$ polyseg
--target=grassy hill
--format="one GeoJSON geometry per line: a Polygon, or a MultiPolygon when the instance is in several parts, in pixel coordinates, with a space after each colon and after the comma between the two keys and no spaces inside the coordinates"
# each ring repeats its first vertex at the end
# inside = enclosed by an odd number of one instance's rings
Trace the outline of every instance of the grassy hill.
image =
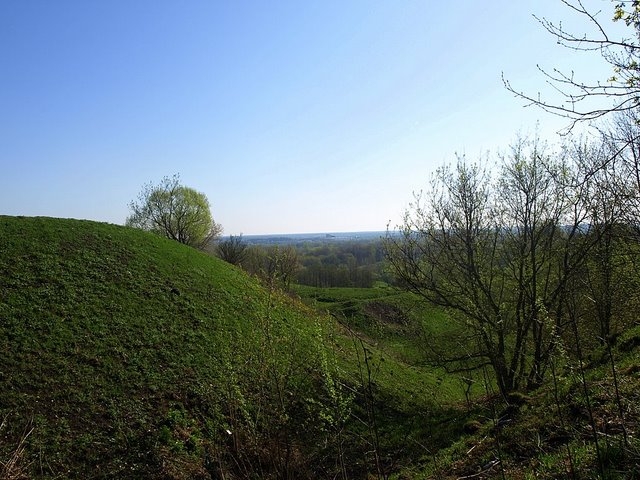
{"type": "MultiPolygon", "coordinates": [[[[469,398],[462,399],[460,377],[440,372],[441,383],[422,383],[422,392],[437,392],[436,403],[453,405],[448,422],[444,416],[434,420],[431,431],[423,430],[421,438],[427,447],[424,451],[415,451],[415,457],[403,460],[393,479],[558,479],[633,479],[640,478],[640,442],[637,437],[640,426],[640,326],[634,326],[612,339],[612,347],[588,348],[582,360],[560,348],[553,359],[547,381],[541,388],[526,394],[516,392],[506,399],[498,395],[494,385],[482,378],[482,371],[472,377],[474,383],[469,386],[469,398]],[[463,418],[464,428],[459,428],[459,422],[450,422],[451,418],[463,418]],[[440,441],[434,441],[433,430],[440,432],[440,441]]],[[[429,356],[422,337],[427,334],[446,342],[452,335],[444,312],[415,302],[411,295],[388,288],[355,289],[345,288],[317,288],[297,286],[296,291],[309,303],[328,311],[350,330],[384,353],[416,367],[416,372],[439,372],[428,365],[429,356]]],[[[408,386],[414,384],[406,373],[399,382],[408,386]]],[[[444,409],[428,411],[427,415],[443,415],[444,409]]],[[[381,385],[394,385],[392,381],[386,380],[381,385]]]]}
{"type": "Polygon", "coordinates": [[[137,230],[92,222],[43,218],[0,217],[0,454],[6,475],[49,478],[220,478],[226,472],[262,472],[265,477],[289,471],[302,475],[312,462],[305,459],[309,436],[322,439],[331,415],[320,401],[327,392],[333,371],[325,356],[326,319],[275,291],[268,291],[241,271],[193,249],[137,230]],[[328,418],[325,422],[316,421],[321,414],[328,418]]]}
{"type": "MultiPolygon", "coordinates": [[[[457,405],[450,410],[451,417],[464,418],[464,428],[445,428],[451,423],[434,421],[433,428],[441,431],[443,437],[439,443],[425,430],[422,438],[430,448],[403,462],[392,478],[405,480],[442,479],[636,479],[640,477],[640,326],[637,322],[610,339],[612,344],[586,348],[583,359],[560,348],[553,359],[547,381],[541,388],[525,393],[515,392],[506,399],[498,395],[494,385],[476,373],[466,410],[460,392],[460,378],[440,372],[442,383],[423,384],[423,392],[437,392],[437,403],[457,405]]],[[[422,337],[426,332],[445,342],[451,335],[444,312],[415,302],[411,295],[387,288],[358,289],[340,288],[317,288],[297,286],[296,291],[309,302],[329,311],[350,329],[387,354],[417,367],[419,372],[439,372],[424,362],[428,357],[422,337]]],[[[406,376],[400,381],[406,385],[412,385],[406,376]]],[[[434,410],[429,415],[443,414],[443,410],[434,410]]]]}
{"type": "Polygon", "coordinates": [[[0,469],[0,475],[13,478],[332,478],[338,475],[358,478],[371,471],[384,476],[426,449],[425,443],[443,446],[450,443],[450,431],[460,430],[463,421],[449,400],[459,394],[457,383],[438,372],[418,368],[406,358],[372,340],[365,330],[344,329],[334,318],[261,284],[240,270],[194,249],[133,229],[85,221],[38,218],[0,217],[0,469]]]}
{"type": "Polygon", "coordinates": [[[296,478],[640,478],[640,445],[636,439],[640,417],[640,326],[621,333],[611,353],[604,348],[589,353],[581,364],[571,355],[558,354],[548,384],[529,394],[502,400],[480,376],[472,386],[426,362],[422,335],[450,334],[444,312],[415,304],[409,296],[388,288],[338,289],[296,288],[304,303],[267,286],[234,267],[194,249],[133,229],[86,221],[0,216],[0,478],[150,478],[173,479],[296,478]]]}
{"type": "Polygon", "coordinates": [[[468,416],[467,432],[450,446],[439,451],[417,468],[409,467],[402,478],[419,479],[539,479],[640,479],[640,374],[640,326],[627,329],[617,340],[616,346],[609,351],[605,349],[592,353],[582,366],[578,361],[558,358],[552,367],[551,379],[543,387],[528,394],[515,394],[507,401],[495,396],[482,400],[483,408],[468,416]]]}

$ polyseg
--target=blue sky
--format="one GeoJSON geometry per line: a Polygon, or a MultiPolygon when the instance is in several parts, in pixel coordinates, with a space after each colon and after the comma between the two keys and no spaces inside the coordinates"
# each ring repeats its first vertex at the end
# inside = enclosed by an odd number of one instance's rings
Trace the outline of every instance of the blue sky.
{"type": "MultiPolygon", "coordinates": [[[[518,88],[530,92],[545,91],[544,79],[536,67],[575,69],[576,73],[606,79],[611,72],[597,55],[578,55],[558,46],[531,15],[535,14],[570,25],[573,15],[559,0],[435,1],[236,1],[192,0],[185,2],[158,0],[95,2],[62,0],[24,0],[0,2],[0,214],[83,218],[123,224],[129,205],[144,184],[179,172],[183,183],[207,194],[215,220],[223,225],[226,234],[255,234],[381,230],[398,223],[413,194],[425,186],[432,171],[461,152],[474,159],[487,151],[504,150],[519,132],[534,132],[538,121],[541,136],[555,142],[555,132],[567,122],[527,107],[503,88],[501,72],[518,88]]],[[[611,16],[612,2],[593,0],[585,3],[602,9],[605,22],[611,16]]]]}

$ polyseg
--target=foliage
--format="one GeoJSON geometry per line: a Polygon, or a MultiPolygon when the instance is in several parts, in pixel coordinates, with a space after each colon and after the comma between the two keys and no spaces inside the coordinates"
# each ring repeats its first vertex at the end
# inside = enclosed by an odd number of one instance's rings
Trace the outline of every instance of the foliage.
{"type": "Polygon", "coordinates": [[[299,284],[322,288],[329,287],[347,287],[370,288],[377,282],[383,282],[390,280],[384,269],[384,253],[381,239],[336,240],[332,239],[294,242],[281,241],[281,245],[243,245],[237,237],[231,237],[219,244],[226,249],[232,248],[231,241],[235,242],[237,248],[244,248],[242,267],[247,271],[264,279],[277,279],[279,283],[287,288],[293,282],[299,284]]]}
{"type": "Polygon", "coordinates": [[[233,265],[241,265],[247,256],[247,249],[248,245],[242,240],[242,235],[236,236],[231,235],[226,239],[219,242],[216,246],[215,251],[218,257],[227,262],[233,265]]]}
{"type": "Polygon", "coordinates": [[[295,248],[290,245],[279,246],[279,245],[268,247],[253,246],[247,250],[243,268],[250,273],[259,277],[271,286],[278,285],[288,289],[299,268],[298,254],[295,248]]]}
{"type": "Polygon", "coordinates": [[[317,287],[352,287],[369,288],[373,286],[375,282],[383,278],[383,263],[384,255],[381,240],[354,240],[352,241],[326,242],[307,243],[296,246],[302,267],[297,273],[296,278],[297,283],[317,287]]]}
{"type": "MultiPolygon", "coordinates": [[[[517,142],[507,156],[502,156],[497,172],[459,160],[457,165],[438,170],[428,191],[408,211],[399,236],[390,234],[387,243],[389,260],[401,286],[446,310],[448,318],[459,325],[457,344],[443,341],[447,333],[427,336],[431,349],[439,352],[443,362],[462,372],[472,368],[483,372],[487,398],[484,422],[471,416],[466,425],[471,436],[440,452],[416,478],[638,478],[640,446],[629,433],[637,428],[640,416],[635,408],[638,364],[636,329],[638,305],[638,196],[637,111],[616,115],[614,127],[594,139],[576,141],[549,155],[540,143],[517,142]],[[524,396],[517,390],[535,387],[538,396],[524,396]]],[[[475,401],[468,399],[470,411],[475,401]]]]}
{"type": "Polygon", "coordinates": [[[499,177],[494,182],[487,170],[477,164],[469,164],[461,157],[454,168],[444,167],[437,171],[424,200],[420,197],[406,215],[398,237],[389,235],[387,242],[388,256],[391,268],[406,288],[434,304],[447,309],[452,319],[466,328],[466,337],[461,338],[460,348],[442,355],[463,370],[490,365],[502,394],[522,388],[524,380],[531,388],[540,385],[556,342],[554,337],[566,328],[564,304],[568,281],[584,262],[588,248],[586,244],[588,225],[583,199],[573,193],[571,169],[562,156],[546,153],[541,142],[520,139],[513,146],[508,156],[502,157],[499,177]]]}
{"type": "Polygon", "coordinates": [[[477,432],[459,437],[459,441],[430,458],[425,458],[425,468],[419,473],[404,478],[440,478],[447,479],[472,478],[477,475],[487,479],[526,478],[636,479],[640,473],[640,444],[636,438],[625,438],[625,432],[636,431],[640,423],[640,411],[637,406],[640,383],[637,373],[640,356],[636,345],[632,351],[615,350],[613,354],[620,367],[618,382],[623,408],[618,407],[613,379],[606,365],[594,366],[586,371],[586,391],[583,387],[577,364],[566,359],[557,363],[555,381],[535,393],[510,404],[501,399],[489,398],[485,401],[485,411],[475,417],[477,432]]]}
{"type": "Polygon", "coordinates": [[[221,226],[213,221],[208,200],[204,194],[193,189],[180,184],[179,176],[175,174],[172,178],[164,177],[158,185],[150,183],[144,186],[138,197],[137,201],[130,202],[129,206],[131,213],[125,222],[127,226],[143,229],[197,248],[204,248],[212,240],[218,237],[222,230],[221,226]]]}

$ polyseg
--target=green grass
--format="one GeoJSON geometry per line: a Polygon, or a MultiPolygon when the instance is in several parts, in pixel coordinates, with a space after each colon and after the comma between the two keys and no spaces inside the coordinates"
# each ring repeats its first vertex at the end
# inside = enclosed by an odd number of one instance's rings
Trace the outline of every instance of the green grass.
{"type": "Polygon", "coordinates": [[[584,385],[577,361],[559,357],[555,359],[556,383],[554,387],[553,377],[539,389],[521,398],[517,406],[509,406],[500,398],[490,398],[478,405],[479,409],[468,417],[477,423],[474,433],[463,435],[449,447],[441,449],[433,458],[425,458],[423,467],[409,469],[397,478],[428,479],[434,478],[453,479],[482,473],[481,478],[492,479],[576,478],[585,479],[640,479],[640,445],[636,433],[640,425],[640,366],[640,342],[631,341],[640,330],[636,327],[624,333],[613,350],[617,382],[613,379],[611,363],[604,361],[586,367],[584,385]],[[488,464],[494,466],[483,471],[488,464]],[[500,459],[500,464],[490,463],[500,459]]]}
{"type": "Polygon", "coordinates": [[[434,323],[442,324],[447,318],[439,311],[416,302],[416,298],[410,294],[401,292],[391,287],[377,288],[319,288],[304,286],[295,286],[295,292],[307,303],[317,309],[329,312],[344,326],[368,337],[369,342],[390,353],[406,363],[417,365],[424,360],[424,344],[421,338],[422,330],[420,326],[423,322],[427,324],[434,323]]]}
{"type": "Polygon", "coordinates": [[[640,427],[640,326],[622,332],[614,349],[620,406],[605,348],[590,351],[586,361],[587,399],[575,359],[560,355],[554,358],[558,383],[555,391],[549,372],[545,386],[521,398],[516,407],[482,389],[478,380],[467,405],[460,377],[433,366],[424,338],[452,341],[458,333],[445,312],[416,301],[413,296],[383,285],[368,289],[294,287],[299,300],[266,287],[243,271],[194,249],[133,229],[86,221],[0,216],[0,478],[166,478],[340,478],[343,471],[349,478],[386,477],[402,479],[453,478],[475,475],[489,465],[482,478],[566,478],[572,457],[576,478],[598,478],[600,468],[587,408],[591,404],[600,443],[599,454],[605,478],[640,479],[640,445],[635,436],[640,427]],[[625,444],[622,425],[629,435],[625,444]]]}
{"type": "MultiPolygon", "coordinates": [[[[389,451],[400,464],[411,464],[417,459],[449,444],[462,433],[466,414],[465,385],[460,376],[448,374],[441,368],[432,365],[426,352],[424,332],[452,333],[446,314],[442,311],[418,301],[414,295],[389,287],[363,288],[320,288],[296,285],[293,290],[308,304],[321,311],[328,311],[336,321],[336,329],[340,334],[336,335],[334,349],[344,376],[356,384],[366,384],[370,376],[374,385],[375,407],[385,451],[389,451]]],[[[477,396],[483,393],[479,382],[472,387],[471,396],[477,396]]]]}
{"type": "Polygon", "coordinates": [[[344,465],[351,478],[361,478],[381,467],[386,473],[396,471],[427,451],[450,444],[465,423],[459,405],[463,392],[455,379],[420,363],[420,345],[411,324],[425,312],[412,311],[410,319],[391,317],[409,306],[409,299],[390,288],[327,290],[309,306],[278,291],[269,289],[242,271],[192,248],[134,229],[87,221],[0,216],[0,475],[31,478],[286,478],[334,478],[344,465]],[[355,306],[355,316],[344,315],[350,305],[355,306]],[[379,466],[372,459],[373,449],[379,452],[379,466]]]}
{"type": "Polygon", "coordinates": [[[351,333],[364,340],[369,346],[375,348],[394,361],[410,367],[420,375],[431,378],[430,387],[425,390],[439,403],[459,402],[461,398],[460,387],[460,378],[453,375],[446,375],[442,368],[434,368],[426,336],[433,337],[455,336],[455,327],[442,309],[422,303],[415,295],[390,287],[366,288],[320,288],[296,285],[293,290],[308,304],[321,311],[327,311],[335,318],[347,335],[351,333]]]}
{"type": "MultiPolygon", "coordinates": [[[[405,428],[401,433],[412,432],[407,442],[422,439],[429,448],[412,450],[412,461],[406,461],[393,479],[456,479],[461,477],[496,478],[585,478],[640,479],[640,445],[635,434],[640,427],[640,326],[628,329],[618,336],[614,354],[619,394],[619,401],[606,348],[591,349],[585,363],[587,394],[582,383],[577,359],[558,353],[554,359],[557,376],[557,389],[553,383],[553,376],[549,371],[544,386],[530,395],[515,395],[511,406],[499,396],[480,390],[484,382],[477,376],[469,410],[460,409],[463,385],[456,377],[425,365],[425,334],[444,342],[455,337],[456,333],[444,312],[415,302],[414,296],[387,288],[358,289],[297,287],[296,292],[309,304],[331,313],[355,338],[354,345],[362,339],[380,387],[378,394],[384,398],[386,387],[404,385],[405,393],[395,390],[388,402],[395,405],[395,412],[384,412],[397,425],[403,425],[402,412],[423,410],[423,418],[431,419],[413,430],[405,428]],[[454,405],[448,415],[445,408],[431,410],[429,405],[454,405]],[[588,412],[590,406],[598,434],[594,434],[588,412]],[[396,370],[398,365],[409,365],[413,368],[396,370]],[[411,406],[412,400],[421,397],[422,401],[417,401],[411,406]],[[439,438],[433,432],[443,432],[439,438]],[[628,434],[625,441],[623,426],[628,434]],[[430,394],[432,402],[425,401],[430,394]]],[[[384,432],[391,437],[397,434],[390,428],[384,432]]]]}
{"type": "Polygon", "coordinates": [[[279,429],[294,421],[303,422],[317,414],[308,398],[322,393],[322,344],[328,320],[279,293],[268,291],[241,271],[193,249],[137,230],[92,222],[38,218],[0,217],[0,419],[4,419],[0,456],[7,459],[26,427],[33,427],[22,460],[34,476],[45,478],[119,478],[133,476],[182,478],[209,475],[236,461],[257,462],[270,452],[250,452],[252,446],[241,436],[273,434],[274,421],[266,415],[281,416],[279,429]],[[236,443],[233,458],[229,458],[227,431],[231,431],[236,443]]]}

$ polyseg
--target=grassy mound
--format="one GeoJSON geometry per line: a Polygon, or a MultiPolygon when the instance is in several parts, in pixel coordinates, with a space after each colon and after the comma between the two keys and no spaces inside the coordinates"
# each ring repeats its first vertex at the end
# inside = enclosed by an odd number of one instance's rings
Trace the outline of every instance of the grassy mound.
{"type": "Polygon", "coordinates": [[[241,271],[193,249],[137,230],[93,222],[44,218],[0,217],[0,476],[12,478],[222,478],[225,474],[304,477],[322,461],[317,446],[327,434],[327,425],[333,421],[330,401],[318,401],[331,396],[332,375],[323,344],[327,320],[276,292],[269,291],[241,271]],[[315,458],[304,452],[313,444],[315,458]]]}
{"type": "MultiPolygon", "coordinates": [[[[469,403],[470,385],[434,366],[425,357],[423,336],[439,334],[450,328],[442,311],[414,304],[414,298],[391,289],[297,289],[308,306],[262,284],[238,269],[194,249],[133,229],[86,221],[0,216],[0,478],[157,478],[168,479],[255,478],[390,478],[427,478],[455,471],[467,473],[478,463],[454,466],[446,462],[476,437],[465,435],[465,421],[489,416],[484,405],[469,403]]],[[[635,336],[621,343],[635,352],[635,336]]],[[[482,432],[489,424],[480,420],[475,427],[482,432]]]]}

